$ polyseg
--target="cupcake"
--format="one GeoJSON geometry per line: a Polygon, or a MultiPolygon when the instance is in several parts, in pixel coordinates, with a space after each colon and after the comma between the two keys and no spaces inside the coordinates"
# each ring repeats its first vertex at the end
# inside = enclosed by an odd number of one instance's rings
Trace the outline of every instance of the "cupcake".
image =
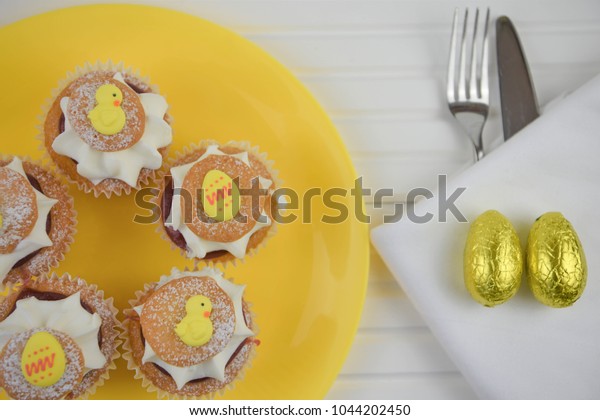
{"type": "Polygon", "coordinates": [[[61,277],[44,275],[19,287],[6,288],[0,299],[0,385],[12,399],[67,399],[84,398],[92,394],[108,377],[109,369],[115,369],[114,360],[120,355],[117,351],[118,339],[116,311],[111,299],[104,299],[103,292],[79,279],[65,275],[61,277]]]}
{"type": "Polygon", "coordinates": [[[61,171],[81,189],[86,192],[93,192],[96,197],[102,194],[109,198],[112,194],[128,194],[151,180],[156,170],[162,166],[167,146],[172,142],[172,133],[167,114],[167,102],[148,81],[128,69],[109,64],[87,65],[61,83],[45,114],[42,134],[45,148],[61,171]]]}
{"type": "Polygon", "coordinates": [[[206,268],[201,271],[183,272],[173,269],[171,276],[163,276],[159,282],[147,285],[143,291],[136,294],[136,299],[130,301],[132,308],[125,313],[126,340],[124,347],[129,369],[136,370],[136,377],[143,380],[142,384],[151,392],[156,391],[161,398],[211,398],[217,393],[231,387],[233,382],[240,377],[253,355],[257,340],[253,338],[255,329],[249,307],[243,297],[245,287],[234,284],[223,278],[222,273],[212,268],[206,268]]]}
{"type": "Polygon", "coordinates": [[[159,185],[158,205],[161,209],[161,223],[164,237],[189,258],[214,262],[224,262],[243,258],[266,240],[274,231],[273,214],[276,204],[272,198],[277,182],[266,156],[245,144],[229,143],[224,146],[213,144],[199,145],[181,154],[169,165],[170,169],[159,185]]]}
{"type": "Polygon", "coordinates": [[[66,188],[49,170],[38,164],[15,157],[0,157],[0,283],[21,283],[48,271],[57,265],[63,258],[73,240],[76,222],[72,199],[69,195],[66,188]]]}

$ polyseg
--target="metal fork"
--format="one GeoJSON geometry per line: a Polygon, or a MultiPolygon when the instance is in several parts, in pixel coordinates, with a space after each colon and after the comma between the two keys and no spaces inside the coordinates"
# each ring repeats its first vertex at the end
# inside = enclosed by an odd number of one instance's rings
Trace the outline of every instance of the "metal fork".
{"type": "Polygon", "coordinates": [[[468,8],[465,11],[460,44],[456,43],[459,35],[458,9],[455,9],[448,65],[447,82],[447,98],[450,111],[461,124],[473,142],[477,161],[484,156],[482,133],[489,111],[488,51],[489,7],[487,11],[482,35],[479,34],[479,11],[477,7],[470,42],[470,54],[467,58],[468,8]],[[466,67],[467,59],[470,63],[470,70],[467,75],[466,67]],[[478,51],[477,44],[480,44],[480,52],[478,60],[478,51]],[[458,76],[457,73],[457,55],[458,57],[458,76]]]}

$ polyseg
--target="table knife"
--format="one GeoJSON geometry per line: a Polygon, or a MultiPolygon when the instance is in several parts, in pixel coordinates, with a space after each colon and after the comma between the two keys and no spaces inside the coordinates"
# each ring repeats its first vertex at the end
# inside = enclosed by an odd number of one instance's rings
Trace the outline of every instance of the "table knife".
{"type": "Polygon", "coordinates": [[[533,83],[525,55],[515,28],[509,18],[505,16],[497,18],[496,25],[497,61],[503,130],[505,141],[539,116],[539,108],[533,83]]]}

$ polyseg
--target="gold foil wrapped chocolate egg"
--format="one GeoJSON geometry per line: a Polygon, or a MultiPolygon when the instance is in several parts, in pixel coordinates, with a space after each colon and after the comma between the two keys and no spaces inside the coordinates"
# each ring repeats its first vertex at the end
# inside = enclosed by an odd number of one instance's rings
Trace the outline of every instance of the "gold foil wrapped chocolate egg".
{"type": "Polygon", "coordinates": [[[549,306],[558,308],[570,306],[581,296],[586,285],[587,273],[587,264],[581,242],[572,226],[560,212],[549,212],[538,218],[532,227],[528,237],[527,252],[528,283],[535,297],[541,302],[549,306]]]}
{"type": "Polygon", "coordinates": [[[503,303],[514,296],[520,286],[523,268],[523,256],[519,240],[515,230],[509,220],[496,210],[489,210],[479,216],[472,224],[469,231],[464,252],[464,276],[465,286],[475,300],[485,306],[491,307],[503,303]]]}

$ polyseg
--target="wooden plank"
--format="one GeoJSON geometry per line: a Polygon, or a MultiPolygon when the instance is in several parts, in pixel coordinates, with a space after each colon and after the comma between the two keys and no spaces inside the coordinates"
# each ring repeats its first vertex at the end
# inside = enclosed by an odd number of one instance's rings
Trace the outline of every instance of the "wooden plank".
{"type": "MultiPolygon", "coordinates": [[[[446,25],[457,3],[453,0],[344,0],[343,3],[335,0],[312,1],[300,0],[171,0],[167,2],[163,0],[115,0],[114,2],[146,4],[169,8],[197,15],[240,31],[287,31],[308,28],[328,28],[354,30],[365,28],[385,29],[410,26],[421,28],[431,25],[446,25]]],[[[596,24],[600,15],[600,4],[594,0],[571,0],[567,2],[560,0],[528,0],[525,6],[521,0],[488,0],[484,5],[490,7],[493,13],[519,17],[520,24],[541,24],[545,25],[558,24],[596,24]]],[[[11,13],[0,15],[0,25],[37,13],[75,4],[95,4],[97,0],[81,0],[75,3],[71,0],[55,0],[51,2],[18,2],[10,7],[11,13]]],[[[13,0],[0,0],[0,6],[4,3],[13,3],[13,0]]],[[[471,0],[465,5],[482,5],[471,0]]]]}
{"type": "Polygon", "coordinates": [[[341,372],[343,374],[377,374],[410,373],[454,372],[458,370],[428,329],[424,328],[407,328],[405,329],[387,329],[359,330],[352,348],[345,364],[341,372]]]}
{"type": "Polygon", "coordinates": [[[410,302],[396,281],[390,277],[385,281],[378,281],[374,280],[373,276],[370,276],[369,284],[360,325],[359,326],[360,330],[379,329],[390,329],[397,330],[403,328],[421,328],[426,326],[422,318],[410,302]]]}
{"type": "Polygon", "coordinates": [[[372,376],[366,375],[341,375],[331,389],[326,398],[331,400],[348,399],[383,400],[405,400],[428,399],[442,400],[449,399],[476,399],[476,395],[463,377],[457,371],[448,373],[381,375],[372,376]]]}
{"type": "MultiPolygon", "coordinates": [[[[417,75],[407,74],[401,71],[382,74],[370,72],[345,74],[342,69],[325,71],[319,74],[304,73],[298,67],[294,70],[306,87],[313,92],[319,101],[336,121],[350,121],[364,118],[366,122],[375,124],[385,122],[410,122],[419,123],[421,130],[430,122],[450,116],[447,106],[445,94],[445,67],[440,67],[434,71],[421,73],[417,75]]],[[[597,61],[578,66],[576,70],[570,70],[563,65],[533,65],[532,71],[538,92],[552,99],[564,90],[574,89],[588,80],[600,71],[600,54],[597,61]]],[[[492,94],[492,104],[499,103],[495,89],[498,84],[496,69],[492,64],[489,69],[492,94]]],[[[400,128],[395,137],[406,130],[400,128]]],[[[600,31],[594,40],[600,39],[600,31]]]]}

